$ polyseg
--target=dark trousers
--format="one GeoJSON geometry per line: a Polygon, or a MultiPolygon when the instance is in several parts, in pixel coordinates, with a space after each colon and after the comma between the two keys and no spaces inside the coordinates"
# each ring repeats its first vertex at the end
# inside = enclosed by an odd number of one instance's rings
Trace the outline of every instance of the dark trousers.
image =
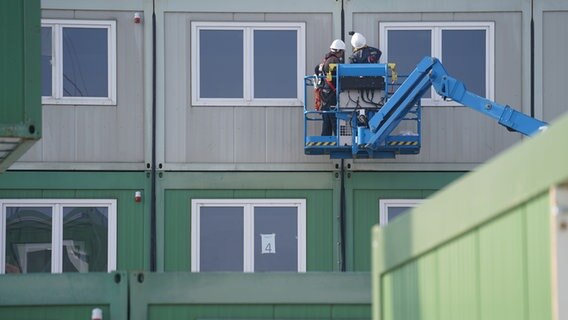
{"type": "MultiPolygon", "coordinates": [[[[327,136],[336,135],[336,117],[334,113],[324,113],[323,115],[322,113],[323,122],[322,127],[322,131],[321,135],[323,136],[327,136]]],[[[330,110],[329,106],[322,108],[323,111],[328,111],[330,110]]]]}

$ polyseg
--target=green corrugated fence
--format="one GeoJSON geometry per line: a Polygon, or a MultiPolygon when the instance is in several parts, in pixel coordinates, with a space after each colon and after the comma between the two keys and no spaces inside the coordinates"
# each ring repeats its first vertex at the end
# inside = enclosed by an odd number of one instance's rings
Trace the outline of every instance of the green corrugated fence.
{"type": "Polygon", "coordinates": [[[555,319],[558,308],[558,293],[563,287],[558,280],[563,271],[557,273],[553,270],[559,270],[556,252],[563,250],[553,251],[552,241],[568,231],[552,218],[563,212],[554,196],[568,180],[568,117],[565,116],[543,133],[515,147],[452,184],[429,199],[424,204],[385,227],[374,226],[373,230],[372,251],[373,320],[430,319],[442,320],[447,319],[555,319]]]}

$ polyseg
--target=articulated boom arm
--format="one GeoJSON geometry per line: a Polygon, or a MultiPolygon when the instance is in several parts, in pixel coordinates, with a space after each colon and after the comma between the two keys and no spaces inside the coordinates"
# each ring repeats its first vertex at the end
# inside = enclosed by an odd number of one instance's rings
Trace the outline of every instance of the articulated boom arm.
{"type": "Polygon", "coordinates": [[[498,121],[498,123],[504,126],[511,131],[515,131],[523,134],[527,136],[531,136],[544,129],[548,124],[517,111],[507,105],[501,105],[495,102],[489,100],[467,91],[463,83],[448,75],[444,68],[437,59],[433,59],[432,69],[430,73],[430,78],[437,93],[446,98],[450,98],[455,101],[482,113],[498,121]]]}
{"type": "Polygon", "coordinates": [[[419,100],[428,89],[432,86],[444,99],[449,98],[486,115],[496,120],[510,131],[515,131],[530,136],[547,127],[547,123],[540,121],[515,110],[509,106],[496,103],[466,90],[465,85],[460,81],[450,76],[437,58],[425,57],[407,79],[389,100],[381,110],[374,115],[369,122],[369,127],[372,134],[366,142],[366,148],[377,149],[379,145],[383,144],[386,138],[399,123],[402,118],[419,100]]]}

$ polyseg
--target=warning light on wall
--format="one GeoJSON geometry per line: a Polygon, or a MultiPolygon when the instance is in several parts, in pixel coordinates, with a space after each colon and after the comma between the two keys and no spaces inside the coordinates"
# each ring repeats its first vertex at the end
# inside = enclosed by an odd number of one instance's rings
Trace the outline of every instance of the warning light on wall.
{"type": "Polygon", "coordinates": [[[142,22],[142,18],[141,13],[137,12],[135,13],[134,14],[134,23],[139,24],[142,22]]]}
{"type": "Polygon", "coordinates": [[[96,308],[92,310],[92,313],[91,320],[103,320],[102,311],[102,309],[98,308],[96,308]]]}
{"type": "Polygon", "coordinates": [[[135,198],[135,202],[141,202],[142,198],[142,196],[141,191],[136,191],[135,193],[134,200],[135,198]]]}

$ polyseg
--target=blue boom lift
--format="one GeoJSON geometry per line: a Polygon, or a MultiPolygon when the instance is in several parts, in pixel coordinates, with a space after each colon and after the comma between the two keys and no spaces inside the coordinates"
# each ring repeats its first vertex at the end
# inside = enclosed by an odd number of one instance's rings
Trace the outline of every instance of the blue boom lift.
{"type": "MultiPolygon", "coordinates": [[[[318,155],[327,154],[332,158],[393,158],[398,154],[418,154],[421,146],[421,97],[432,87],[444,100],[448,98],[494,119],[509,130],[530,136],[546,128],[548,124],[517,111],[506,105],[501,105],[468,91],[462,82],[450,76],[437,58],[425,57],[395,92],[393,88],[397,75],[393,64],[337,64],[333,76],[336,86],[337,106],[330,111],[309,110],[307,101],[304,106],[304,149],[306,155],[318,155]],[[333,136],[310,135],[309,124],[320,120],[323,113],[334,113],[337,120],[337,133],[333,136]],[[355,99],[350,95],[357,92],[355,99]]],[[[306,102],[308,87],[315,86],[319,80],[317,76],[306,76],[304,82],[306,91],[304,98],[306,102]]]]}

